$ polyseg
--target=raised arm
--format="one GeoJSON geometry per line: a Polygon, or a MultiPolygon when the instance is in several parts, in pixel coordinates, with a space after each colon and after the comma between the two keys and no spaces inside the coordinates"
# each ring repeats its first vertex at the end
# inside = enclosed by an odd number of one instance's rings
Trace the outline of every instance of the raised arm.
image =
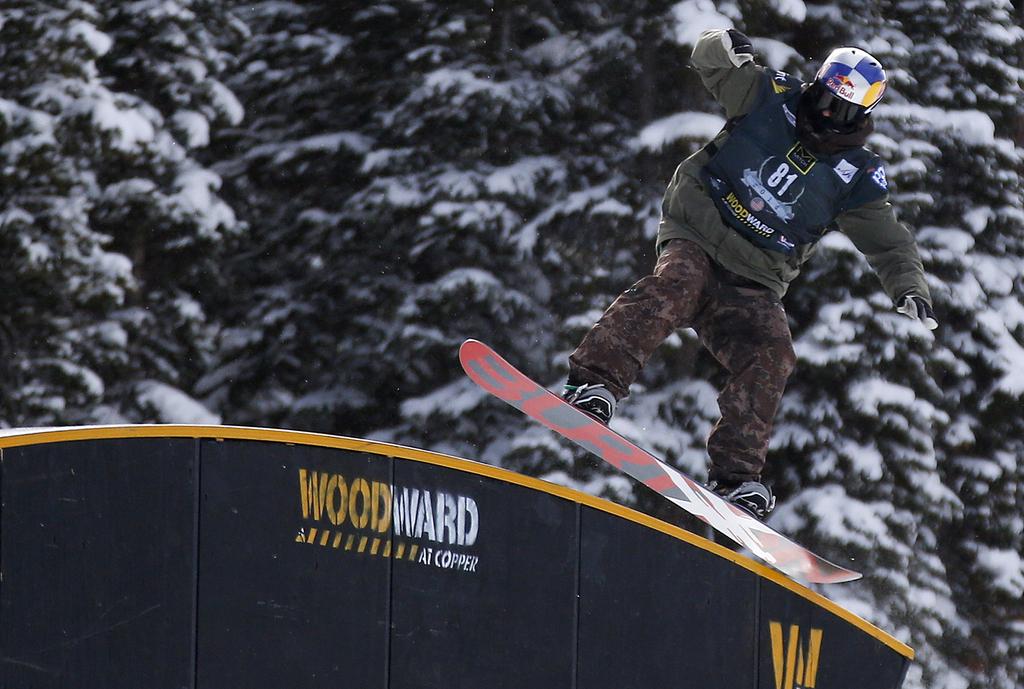
{"type": "Polygon", "coordinates": [[[716,29],[703,32],[695,44],[692,56],[692,65],[700,76],[704,85],[725,109],[727,119],[748,113],[759,99],[766,80],[764,76],[765,69],[755,63],[753,56],[753,50],[749,40],[745,35],[733,29],[716,29]]]}

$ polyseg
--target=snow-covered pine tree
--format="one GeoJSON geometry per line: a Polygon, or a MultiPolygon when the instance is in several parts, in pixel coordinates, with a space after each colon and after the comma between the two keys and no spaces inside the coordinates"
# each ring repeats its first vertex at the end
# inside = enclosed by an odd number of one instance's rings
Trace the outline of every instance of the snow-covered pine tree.
{"type": "Polygon", "coordinates": [[[397,352],[394,346],[396,312],[410,289],[404,258],[411,246],[392,232],[400,217],[413,215],[402,206],[415,200],[414,190],[388,181],[389,165],[414,169],[423,164],[422,153],[406,146],[383,150],[375,144],[380,136],[401,136],[384,131],[376,117],[402,93],[408,45],[422,45],[421,15],[433,6],[428,3],[399,3],[389,6],[277,2],[241,3],[233,11],[252,31],[229,83],[251,111],[245,128],[217,142],[227,154],[217,169],[231,181],[224,191],[250,225],[251,244],[226,266],[236,301],[228,316],[233,325],[222,336],[218,361],[202,382],[202,390],[236,422],[358,434],[393,417],[403,379],[418,376],[414,351],[397,352]],[[358,195],[377,180],[395,215],[352,213],[358,195]]]}
{"type": "Polygon", "coordinates": [[[917,174],[907,191],[929,199],[919,207],[917,223],[927,257],[931,259],[948,325],[928,363],[943,391],[942,406],[952,421],[938,439],[940,476],[962,501],[957,520],[943,533],[937,549],[947,569],[960,626],[946,624],[942,649],[971,687],[1017,688],[1024,676],[1024,630],[1021,626],[1024,590],[1024,557],[1021,430],[1024,399],[1024,210],[1024,151],[1012,140],[1024,105],[1024,29],[1014,23],[1009,4],[996,0],[951,5],[938,14],[923,2],[891,2],[888,13],[901,22],[914,43],[907,70],[914,82],[914,107],[893,110],[901,132],[934,145],[933,164],[917,174]]]}
{"type": "Polygon", "coordinates": [[[106,93],[96,78],[95,59],[109,49],[110,39],[97,30],[98,12],[84,2],[69,10],[27,2],[6,7],[0,31],[0,79],[5,86],[0,106],[0,185],[3,201],[0,238],[7,261],[0,291],[0,330],[4,355],[0,364],[4,393],[0,398],[2,425],[41,425],[90,420],[106,392],[105,381],[95,371],[124,363],[124,328],[110,316],[133,284],[129,260],[109,250],[109,240],[91,228],[89,199],[99,193],[86,149],[95,130],[87,104],[106,93]]]}
{"type": "Polygon", "coordinates": [[[131,418],[208,421],[218,418],[187,398],[198,378],[208,369],[219,326],[215,315],[230,299],[221,276],[223,260],[232,253],[243,227],[231,207],[220,198],[221,177],[207,166],[216,157],[208,151],[212,132],[240,124],[245,113],[239,101],[220,79],[244,35],[219,2],[208,0],[165,0],[127,3],[102,1],[103,29],[114,42],[98,62],[101,82],[115,94],[125,115],[114,115],[112,123],[134,122],[134,140],[108,137],[96,154],[95,170],[102,187],[91,214],[95,229],[112,237],[111,247],[130,257],[136,288],[129,293],[125,307],[116,314],[129,333],[128,352],[134,373],[119,388],[131,418]]]}
{"type": "MultiPolygon", "coordinates": [[[[4,241],[10,246],[5,309],[10,393],[4,396],[5,422],[30,425],[106,420],[208,420],[214,418],[182,391],[196,375],[205,348],[198,295],[197,271],[188,247],[199,242],[207,260],[216,261],[215,238],[236,224],[229,209],[215,199],[216,178],[189,157],[187,147],[174,138],[169,121],[178,111],[166,113],[128,89],[141,88],[138,74],[159,60],[193,59],[196,71],[210,59],[206,46],[194,46],[181,37],[197,30],[196,17],[178,3],[159,3],[162,11],[179,15],[181,34],[162,44],[160,36],[150,36],[149,50],[164,51],[158,59],[146,58],[147,45],[127,29],[133,21],[159,33],[170,28],[159,21],[157,3],[72,3],[57,8],[41,3],[15,3],[4,14],[3,68],[8,97],[4,102],[4,241]],[[126,51],[135,51],[136,64],[122,67],[123,84],[105,68],[126,51]],[[125,44],[118,43],[118,30],[126,30],[125,44]]],[[[191,108],[197,110],[209,99],[191,97],[191,108]]],[[[179,95],[189,101],[187,86],[179,95]]]]}
{"type": "MultiPolygon", "coordinates": [[[[577,309],[581,299],[564,285],[607,278],[616,247],[635,251],[646,229],[627,204],[635,180],[613,164],[629,147],[616,136],[625,98],[611,109],[596,70],[611,70],[623,45],[635,44],[620,27],[626,17],[588,17],[589,6],[540,4],[406,3],[332,11],[275,2],[242,7],[238,14],[254,28],[251,49],[232,85],[256,113],[230,162],[220,165],[247,204],[258,248],[241,268],[254,295],[240,325],[226,338],[224,363],[205,383],[224,405],[265,421],[355,434],[383,428],[378,435],[499,460],[509,454],[507,443],[526,422],[487,400],[461,377],[454,354],[467,336],[479,336],[528,361],[539,377],[549,377],[560,332],[547,307],[577,309]],[[276,275],[273,289],[258,289],[254,274],[276,275]]],[[[646,195],[634,203],[649,219],[654,200],[646,195]]],[[[636,271],[620,264],[616,290],[636,271]]]]}
{"type": "Polygon", "coordinates": [[[1008,137],[1019,106],[1019,31],[1000,2],[950,6],[918,2],[891,2],[865,12],[864,3],[837,3],[811,8],[812,17],[857,17],[859,23],[815,21],[803,41],[816,36],[822,47],[848,41],[871,49],[888,67],[894,87],[876,114],[878,129],[868,144],[886,159],[898,214],[916,229],[942,324],[934,338],[896,315],[865,262],[839,234],[827,237],[816,260],[786,303],[795,325],[800,366],[784,401],[774,455],[789,460],[783,483],[795,493],[777,518],[787,529],[809,528],[808,542],[836,543],[836,552],[855,554],[869,575],[861,586],[845,588],[839,598],[883,626],[907,635],[921,657],[908,678],[908,686],[1010,686],[1020,637],[1011,624],[1021,613],[1007,598],[1020,590],[1020,542],[1008,534],[1020,523],[1019,468],[1007,458],[1014,456],[1012,426],[1020,423],[1020,393],[1009,374],[1021,340],[1020,315],[1021,157],[1008,137]]]}

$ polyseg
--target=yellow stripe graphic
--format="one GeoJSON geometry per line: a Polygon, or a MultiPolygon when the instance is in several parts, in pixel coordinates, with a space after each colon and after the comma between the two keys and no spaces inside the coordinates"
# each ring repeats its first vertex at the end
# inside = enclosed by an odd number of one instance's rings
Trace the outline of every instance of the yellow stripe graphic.
{"type": "Polygon", "coordinates": [[[782,689],[784,665],[783,655],[784,653],[784,647],[782,635],[782,628],[780,623],[772,621],[770,624],[770,633],[772,650],[775,685],[776,689],[782,689]]]}
{"type": "Polygon", "coordinates": [[[818,661],[823,634],[822,629],[811,629],[810,636],[810,646],[808,654],[808,660],[805,672],[804,682],[806,689],[814,689],[816,684],[816,677],[818,666],[818,661]]]}
{"type": "Polygon", "coordinates": [[[794,675],[796,655],[799,643],[799,627],[796,625],[791,625],[789,635],[789,645],[786,656],[786,669],[784,683],[783,685],[784,689],[793,689],[794,683],[794,675]]]}

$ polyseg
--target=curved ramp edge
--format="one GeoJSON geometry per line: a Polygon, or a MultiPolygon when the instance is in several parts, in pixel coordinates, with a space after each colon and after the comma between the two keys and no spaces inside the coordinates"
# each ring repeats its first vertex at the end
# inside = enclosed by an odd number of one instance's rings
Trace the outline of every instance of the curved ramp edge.
{"type": "Polygon", "coordinates": [[[332,677],[360,687],[508,686],[583,687],[664,686],[685,679],[705,687],[899,687],[914,652],[908,646],[812,590],[711,541],[608,501],[478,462],[388,443],[293,431],[223,426],[144,425],[8,431],[0,434],[0,613],[0,685],[108,687],[324,686],[332,677]]]}

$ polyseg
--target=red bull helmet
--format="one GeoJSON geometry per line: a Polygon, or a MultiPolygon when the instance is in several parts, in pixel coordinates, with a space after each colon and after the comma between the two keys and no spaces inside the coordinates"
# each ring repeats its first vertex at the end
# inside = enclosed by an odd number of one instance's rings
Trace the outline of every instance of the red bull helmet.
{"type": "Polygon", "coordinates": [[[834,50],[826,57],[813,82],[805,93],[810,109],[814,115],[817,127],[838,132],[847,132],[857,128],[880,101],[887,85],[887,77],[879,61],[865,51],[852,47],[841,47],[834,50]]]}

